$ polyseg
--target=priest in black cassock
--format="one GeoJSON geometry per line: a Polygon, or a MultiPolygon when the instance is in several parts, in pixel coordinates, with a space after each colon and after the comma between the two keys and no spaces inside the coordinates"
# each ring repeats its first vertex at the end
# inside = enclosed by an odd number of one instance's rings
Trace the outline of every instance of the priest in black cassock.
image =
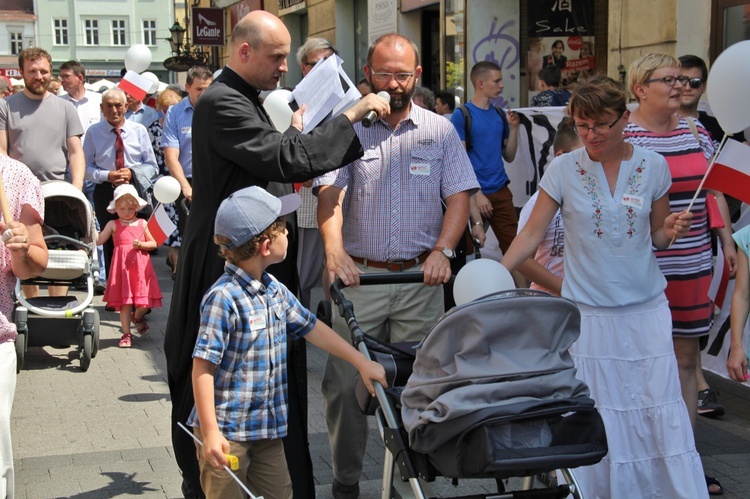
{"type": "MultiPolygon", "coordinates": [[[[224,263],[213,240],[214,217],[222,200],[241,188],[257,184],[278,196],[292,191],[291,182],[302,182],[349,163],[362,156],[363,150],[352,126],[372,109],[382,116],[390,111],[386,100],[373,95],[367,96],[336,118],[316,128],[309,134],[301,134],[303,107],[292,116],[292,125],[283,133],[278,132],[259,101],[258,91],[275,89],[282,74],[287,71],[286,58],[290,51],[291,38],[284,24],[276,16],[264,11],[254,11],[243,18],[234,28],[231,37],[229,62],[220,75],[205,92],[195,107],[192,126],[193,144],[193,200],[182,243],[180,259],[165,336],[168,381],[172,403],[172,439],[177,462],[183,474],[183,492],[186,497],[203,498],[194,442],[176,423],[186,421],[194,404],[191,378],[192,354],[200,322],[200,304],[204,294],[223,272],[224,263]]],[[[307,434],[307,397],[305,343],[302,339],[298,344],[290,344],[288,350],[289,430],[284,445],[295,497],[310,498],[315,496],[307,434]]],[[[271,267],[267,270],[293,291],[297,291],[296,252],[294,241],[296,224],[289,225],[290,246],[284,262],[271,267]]]]}

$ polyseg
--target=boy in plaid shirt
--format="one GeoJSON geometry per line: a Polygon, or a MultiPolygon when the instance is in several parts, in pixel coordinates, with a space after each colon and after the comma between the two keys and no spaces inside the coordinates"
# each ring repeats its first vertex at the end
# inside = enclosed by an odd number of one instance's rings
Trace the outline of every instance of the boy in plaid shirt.
{"type": "Polygon", "coordinates": [[[225,454],[238,455],[240,468],[236,476],[255,494],[270,498],[292,498],[292,487],[281,439],[287,434],[287,375],[286,362],[287,334],[296,339],[303,337],[315,345],[349,362],[356,367],[372,394],[372,380],[386,384],[383,366],[370,361],[303,307],[292,293],[265,270],[269,265],[284,261],[288,244],[284,216],[296,210],[301,202],[297,194],[276,198],[261,188],[253,186],[238,191],[222,202],[216,217],[214,239],[227,262],[224,275],[206,292],[201,304],[201,324],[193,355],[192,381],[196,405],[188,421],[203,444],[198,450],[201,484],[208,498],[245,498],[245,493],[223,468],[228,462],[225,454]]]}

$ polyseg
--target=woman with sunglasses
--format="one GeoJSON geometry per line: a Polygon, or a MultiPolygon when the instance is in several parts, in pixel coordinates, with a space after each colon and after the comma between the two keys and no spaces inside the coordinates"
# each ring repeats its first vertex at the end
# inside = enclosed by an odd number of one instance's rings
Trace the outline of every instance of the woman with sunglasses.
{"type": "Polygon", "coordinates": [[[666,248],[674,237],[680,237],[690,232],[690,213],[670,213],[668,194],[671,176],[663,156],[625,142],[622,134],[629,117],[624,89],[613,79],[600,75],[576,88],[567,108],[584,147],[553,159],[542,178],[537,202],[527,223],[512,243],[501,263],[511,270],[535,252],[554,214],[561,209],[565,230],[563,297],[573,300],[581,311],[581,335],[570,349],[580,378],[587,383],[604,422],[610,452],[600,463],[573,471],[586,497],[645,497],[694,498],[707,496],[699,457],[696,452],[689,418],[681,397],[678,374],[671,339],[670,313],[664,291],[666,284],[651,247],[666,248]]]}
{"type": "MultiPolygon", "coordinates": [[[[684,211],[689,205],[708,166],[708,161],[715,151],[710,135],[701,124],[696,124],[698,139],[693,133],[686,119],[677,114],[685,86],[689,84],[689,78],[680,75],[680,62],[670,55],[649,53],[634,61],[629,68],[629,89],[640,105],[630,116],[630,121],[625,129],[626,141],[662,154],[669,165],[672,182],[669,194],[671,212],[684,211]]],[[[707,190],[702,190],[692,207],[693,223],[689,236],[656,253],[660,268],[667,280],[666,294],[669,301],[672,317],[672,332],[675,355],[678,363],[682,395],[694,429],[698,403],[697,370],[700,338],[709,334],[713,317],[713,304],[708,297],[713,265],[711,238],[706,206],[707,190]]],[[[717,229],[732,276],[736,272],[737,256],[731,233],[731,224],[726,200],[721,193],[711,191],[715,196],[726,228],[717,229]]],[[[710,494],[722,494],[721,486],[716,479],[706,476],[706,482],[710,494]]]]}

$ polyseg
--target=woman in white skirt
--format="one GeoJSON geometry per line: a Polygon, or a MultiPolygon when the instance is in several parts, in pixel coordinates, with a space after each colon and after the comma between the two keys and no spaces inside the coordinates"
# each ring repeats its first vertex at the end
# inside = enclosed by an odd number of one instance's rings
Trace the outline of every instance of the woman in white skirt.
{"type": "Polygon", "coordinates": [[[551,163],[541,181],[538,201],[526,226],[516,238],[501,262],[511,271],[534,253],[558,207],[562,210],[566,243],[562,296],[575,301],[582,313],[581,336],[571,349],[580,378],[587,383],[605,424],[610,452],[599,464],[574,470],[586,497],[611,498],[634,497],[695,498],[708,497],[700,460],[695,448],[691,425],[682,397],[671,335],[671,315],[664,293],[666,284],[651,247],[667,248],[674,237],[686,235],[691,225],[691,213],[670,213],[668,194],[671,181],[666,161],[658,154],[625,142],[622,135],[630,114],[626,108],[626,94],[617,82],[606,76],[597,76],[578,88],[569,102],[569,113],[585,147],[560,156],[551,163]]]}

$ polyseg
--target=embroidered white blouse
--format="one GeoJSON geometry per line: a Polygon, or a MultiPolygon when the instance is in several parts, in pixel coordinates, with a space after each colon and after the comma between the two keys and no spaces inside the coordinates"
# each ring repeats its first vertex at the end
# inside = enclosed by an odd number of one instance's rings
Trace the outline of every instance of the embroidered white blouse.
{"type": "Polygon", "coordinates": [[[643,303],[662,293],[666,286],[666,281],[659,269],[652,247],[650,217],[652,202],[668,193],[671,181],[667,163],[661,155],[634,145],[634,151],[630,160],[622,162],[613,196],[610,192],[604,172],[600,163],[592,161],[584,148],[560,156],[551,163],[540,183],[540,188],[560,204],[565,228],[564,278],[562,296],[589,306],[612,307],[643,303]]]}

